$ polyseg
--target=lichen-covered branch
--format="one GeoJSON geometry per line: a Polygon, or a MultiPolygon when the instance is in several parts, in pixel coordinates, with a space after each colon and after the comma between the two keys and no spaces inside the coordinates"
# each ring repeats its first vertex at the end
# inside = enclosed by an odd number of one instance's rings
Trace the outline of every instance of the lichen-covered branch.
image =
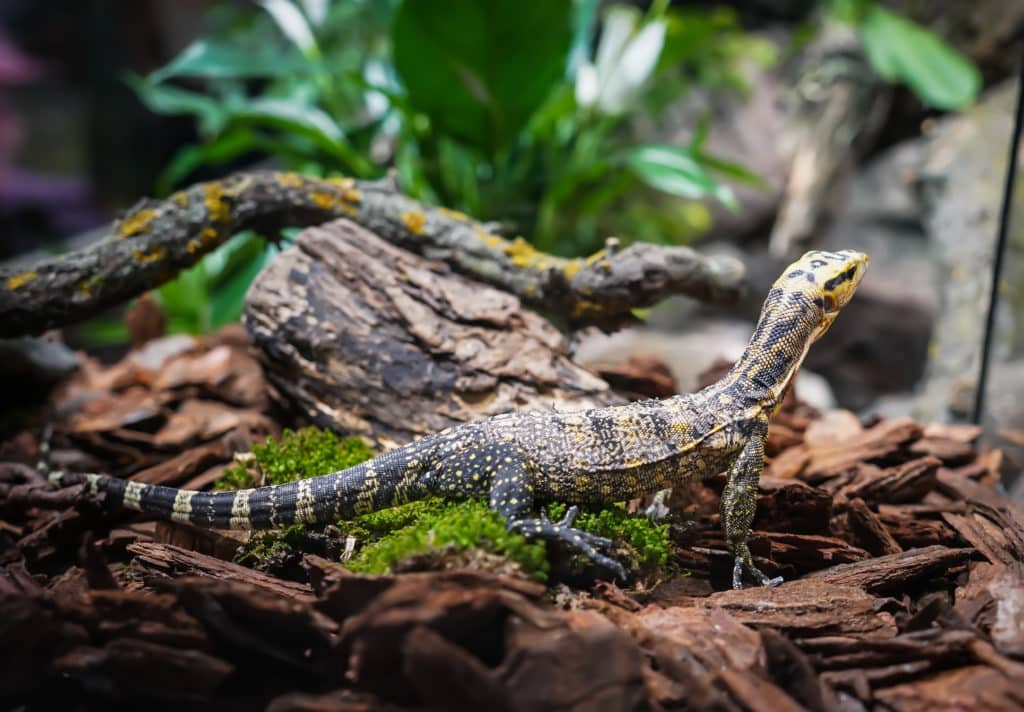
{"type": "Polygon", "coordinates": [[[565,315],[575,324],[597,324],[609,329],[627,318],[631,308],[647,306],[676,293],[708,301],[728,301],[736,296],[743,279],[742,265],[734,259],[705,257],[687,248],[636,244],[614,253],[603,251],[587,259],[565,259],[537,252],[521,238],[507,241],[464,214],[442,208],[429,208],[403,195],[386,182],[360,182],[349,179],[321,179],[290,173],[252,172],[196,185],[162,200],[144,199],[114,225],[111,237],[86,249],[42,262],[29,270],[0,269],[0,338],[30,334],[80,321],[166,282],[240,231],[250,229],[269,234],[284,226],[308,226],[339,217],[348,217],[389,241],[427,257],[443,260],[462,273],[510,292],[528,302],[565,315]]]}

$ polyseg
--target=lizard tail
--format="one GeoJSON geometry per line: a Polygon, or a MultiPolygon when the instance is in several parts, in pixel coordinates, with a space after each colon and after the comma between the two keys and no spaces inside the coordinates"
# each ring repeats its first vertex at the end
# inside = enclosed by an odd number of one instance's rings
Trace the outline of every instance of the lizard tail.
{"type": "Polygon", "coordinates": [[[400,452],[383,454],[372,460],[338,472],[278,485],[233,491],[207,492],[140,483],[98,474],[54,472],[49,475],[50,482],[60,487],[84,483],[88,492],[105,494],[106,502],[172,520],[215,529],[268,529],[299,523],[311,524],[331,522],[422,498],[429,494],[419,480],[421,463],[401,456],[400,452]]]}

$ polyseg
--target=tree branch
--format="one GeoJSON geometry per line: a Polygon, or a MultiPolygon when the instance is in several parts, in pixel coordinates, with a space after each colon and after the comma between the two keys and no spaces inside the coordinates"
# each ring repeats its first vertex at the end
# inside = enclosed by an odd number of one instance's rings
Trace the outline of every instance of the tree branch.
{"type": "Polygon", "coordinates": [[[32,270],[0,269],[0,337],[34,334],[83,320],[162,284],[242,230],[251,229],[271,236],[281,227],[314,225],[345,216],[396,244],[429,258],[444,260],[461,273],[517,295],[526,302],[566,315],[574,325],[594,324],[610,329],[629,319],[629,309],[650,305],[672,294],[685,294],[705,301],[722,302],[736,298],[743,280],[743,266],[734,259],[705,257],[688,248],[636,244],[617,252],[606,250],[586,259],[566,259],[538,252],[520,237],[508,242],[468,216],[442,208],[429,208],[397,192],[388,182],[360,182],[349,179],[320,179],[291,173],[253,172],[198,184],[162,200],[144,199],[113,225],[111,237],[83,250],[40,262],[32,270]]]}

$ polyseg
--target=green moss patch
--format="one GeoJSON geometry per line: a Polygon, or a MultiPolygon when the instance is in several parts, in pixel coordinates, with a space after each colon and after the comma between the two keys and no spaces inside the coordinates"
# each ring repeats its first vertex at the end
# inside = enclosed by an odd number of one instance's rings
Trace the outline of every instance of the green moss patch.
{"type": "Polygon", "coordinates": [[[519,564],[524,573],[545,581],[548,568],[545,543],[539,541],[529,542],[521,535],[508,532],[502,517],[478,500],[451,502],[435,499],[359,517],[351,522],[340,523],[341,527],[376,528],[380,533],[393,523],[405,523],[366,545],[347,566],[354,571],[374,574],[387,572],[400,562],[437,551],[456,553],[476,548],[502,556],[519,564]],[[404,513],[400,510],[420,505],[415,511],[404,513]],[[382,520],[385,513],[391,516],[382,520]]]}
{"type": "Polygon", "coordinates": [[[285,429],[280,439],[268,438],[265,443],[253,445],[254,462],[236,464],[227,468],[224,475],[216,484],[216,489],[231,490],[265,485],[277,485],[300,479],[318,476],[351,467],[372,458],[376,454],[364,441],[356,437],[342,438],[333,432],[312,427],[295,430],[285,429]]]}
{"type": "MultiPolygon", "coordinates": [[[[655,524],[641,513],[630,514],[623,505],[611,505],[600,509],[583,509],[574,522],[574,527],[593,534],[611,539],[617,544],[625,547],[630,555],[642,569],[660,569],[666,566],[671,548],[669,533],[670,524],[655,524]]],[[[553,521],[561,520],[567,510],[567,506],[559,503],[548,504],[548,516],[553,521]]]]}

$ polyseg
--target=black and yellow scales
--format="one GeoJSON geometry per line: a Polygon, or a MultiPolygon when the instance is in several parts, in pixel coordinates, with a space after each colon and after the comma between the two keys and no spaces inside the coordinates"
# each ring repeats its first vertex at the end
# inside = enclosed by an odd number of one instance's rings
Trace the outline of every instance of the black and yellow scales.
{"type": "Polygon", "coordinates": [[[733,583],[739,589],[744,571],[762,585],[776,585],[753,564],[747,541],[754,516],[768,424],[812,343],[826,331],[854,293],[868,264],[867,255],[852,251],[828,252],[812,251],[788,267],[769,292],[755,330],[742,357],[724,378],[696,393],[580,412],[512,412],[449,428],[345,470],[287,484],[228,492],[199,492],[138,483],[96,474],[53,473],[50,480],[61,485],[86,482],[91,493],[105,493],[107,502],[203,527],[239,529],[266,529],[300,523],[326,523],[436,495],[454,498],[484,497],[505,518],[508,528],[525,536],[565,542],[624,578],[623,566],[597,550],[610,546],[610,541],[573,528],[575,505],[558,523],[535,515],[539,503],[558,501],[582,505],[619,502],[669,488],[688,479],[728,473],[720,507],[724,532],[735,559],[733,583]]]}

